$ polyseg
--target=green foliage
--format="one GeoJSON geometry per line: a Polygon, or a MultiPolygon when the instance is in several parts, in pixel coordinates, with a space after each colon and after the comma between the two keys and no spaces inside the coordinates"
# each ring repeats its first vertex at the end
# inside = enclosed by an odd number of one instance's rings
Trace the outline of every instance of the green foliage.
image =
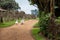
{"type": "Polygon", "coordinates": [[[33,5],[34,5],[36,0],[28,0],[32,6],[33,5]]]}
{"type": "Polygon", "coordinates": [[[7,10],[11,10],[11,9],[15,10],[19,8],[18,4],[14,1],[16,0],[0,0],[0,7],[7,10]]]}
{"type": "Polygon", "coordinates": [[[54,21],[58,24],[60,24],[60,17],[59,17],[54,21]]]}
{"type": "Polygon", "coordinates": [[[32,34],[35,39],[36,40],[45,40],[45,39],[42,35],[38,35],[38,33],[40,29],[38,28],[33,28],[32,30],[32,34]]]}
{"type": "MultiPolygon", "coordinates": [[[[58,28],[57,24],[55,28],[55,23],[53,22],[52,21],[54,18],[50,16],[50,14],[47,14],[47,13],[50,13],[50,3],[52,2],[50,0],[31,0],[30,2],[34,5],[35,3],[38,6],[38,9],[39,9],[39,24],[40,24],[40,32],[43,32],[44,33],[44,35],[48,35],[49,37],[48,38],[52,38],[51,40],[53,40],[53,38],[54,36],[56,37],[55,35],[57,34],[54,34],[55,31],[57,33],[58,30],[56,30],[57,28],[59,29],[60,28],[60,25],[59,28],[58,28]],[[44,12],[46,12],[45,14],[44,12]],[[50,19],[50,17],[52,18],[50,19]],[[53,29],[52,31],[51,29],[53,29]],[[51,21],[49,22],[49,21],[51,21]],[[43,12],[42,11],[43,11],[43,12]],[[50,23],[50,24],[49,23],[50,23]],[[51,33],[52,32],[52,33],[51,33]],[[54,35],[53,35],[54,34],[54,35]]],[[[55,0],[55,2],[54,2],[55,6],[59,7],[60,4],[60,0],[55,0]]],[[[56,23],[60,23],[60,18],[57,19],[55,20],[56,21],[56,23]]],[[[53,13],[53,10],[52,10],[53,13]]],[[[55,39],[56,40],[56,38],[55,39]]],[[[60,31],[59,31],[60,32],[60,31]]],[[[50,39],[49,39],[50,40],[50,39]]]]}
{"type": "Polygon", "coordinates": [[[41,16],[39,20],[41,20],[39,22],[40,26],[40,30],[43,31],[45,31],[49,24],[49,20],[50,14],[45,14],[43,13],[45,12],[41,13],[41,16]]]}
{"type": "Polygon", "coordinates": [[[48,13],[50,10],[49,11],[50,7],[50,3],[48,2],[51,0],[29,0],[32,5],[37,5],[37,6],[39,10],[40,11],[44,11],[48,13]]]}
{"type": "Polygon", "coordinates": [[[47,29],[48,29],[50,17],[50,13],[46,14],[43,12],[38,13],[40,14],[39,18],[39,22],[40,26],[39,24],[40,30],[40,31],[43,35],[47,37],[49,33],[47,29]]]}

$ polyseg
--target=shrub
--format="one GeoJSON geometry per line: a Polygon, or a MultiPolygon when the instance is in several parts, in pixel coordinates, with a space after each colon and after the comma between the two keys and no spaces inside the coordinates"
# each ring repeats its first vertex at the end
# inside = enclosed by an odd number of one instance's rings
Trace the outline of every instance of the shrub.
{"type": "Polygon", "coordinates": [[[60,24],[60,17],[59,17],[54,21],[58,24],[60,24]]]}
{"type": "Polygon", "coordinates": [[[46,14],[43,12],[42,12],[40,17],[39,18],[39,22],[40,26],[39,24],[40,28],[40,32],[46,37],[48,37],[49,32],[48,31],[49,22],[50,18],[50,13],[46,14]]]}

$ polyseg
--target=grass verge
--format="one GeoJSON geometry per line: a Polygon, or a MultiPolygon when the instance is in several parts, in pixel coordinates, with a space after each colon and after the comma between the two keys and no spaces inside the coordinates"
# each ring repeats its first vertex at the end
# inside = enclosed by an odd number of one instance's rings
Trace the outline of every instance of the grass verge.
{"type": "Polygon", "coordinates": [[[12,25],[16,22],[14,21],[10,21],[8,22],[0,23],[0,28],[4,28],[12,25]]]}
{"type": "Polygon", "coordinates": [[[37,22],[34,26],[34,28],[39,28],[39,23],[37,22]]]}
{"type": "MultiPolygon", "coordinates": [[[[2,23],[0,23],[0,28],[3,28],[8,27],[12,25],[14,25],[16,20],[11,21],[2,23]]],[[[19,19],[18,21],[19,23],[21,19],[19,19]]]]}
{"type": "Polygon", "coordinates": [[[38,28],[33,28],[32,30],[32,34],[35,39],[36,40],[45,40],[45,38],[41,35],[38,34],[38,33],[40,29],[38,28]]]}

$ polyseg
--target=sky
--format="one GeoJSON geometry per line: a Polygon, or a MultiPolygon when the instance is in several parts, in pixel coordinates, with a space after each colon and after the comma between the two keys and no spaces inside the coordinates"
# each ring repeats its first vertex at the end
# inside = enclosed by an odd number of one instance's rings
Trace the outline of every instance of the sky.
{"type": "Polygon", "coordinates": [[[19,7],[21,7],[20,11],[23,11],[27,14],[31,14],[31,10],[37,9],[38,8],[32,5],[29,4],[31,3],[27,0],[14,0],[18,3],[19,7]]]}

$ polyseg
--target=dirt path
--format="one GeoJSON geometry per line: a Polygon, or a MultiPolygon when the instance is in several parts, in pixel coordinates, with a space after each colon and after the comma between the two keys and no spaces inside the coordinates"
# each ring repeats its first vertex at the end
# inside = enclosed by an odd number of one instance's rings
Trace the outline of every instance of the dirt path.
{"type": "Polygon", "coordinates": [[[0,40],[34,40],[31,34],[31,32],[30,32],[33,27],[33,25],[38,21],[36,20],[27,20],[29,21],[25,21],[24,25],[21,25],[20,23],[16,25],[16,24],[10,27],[4,28],[0,31],[0,40]]]}

